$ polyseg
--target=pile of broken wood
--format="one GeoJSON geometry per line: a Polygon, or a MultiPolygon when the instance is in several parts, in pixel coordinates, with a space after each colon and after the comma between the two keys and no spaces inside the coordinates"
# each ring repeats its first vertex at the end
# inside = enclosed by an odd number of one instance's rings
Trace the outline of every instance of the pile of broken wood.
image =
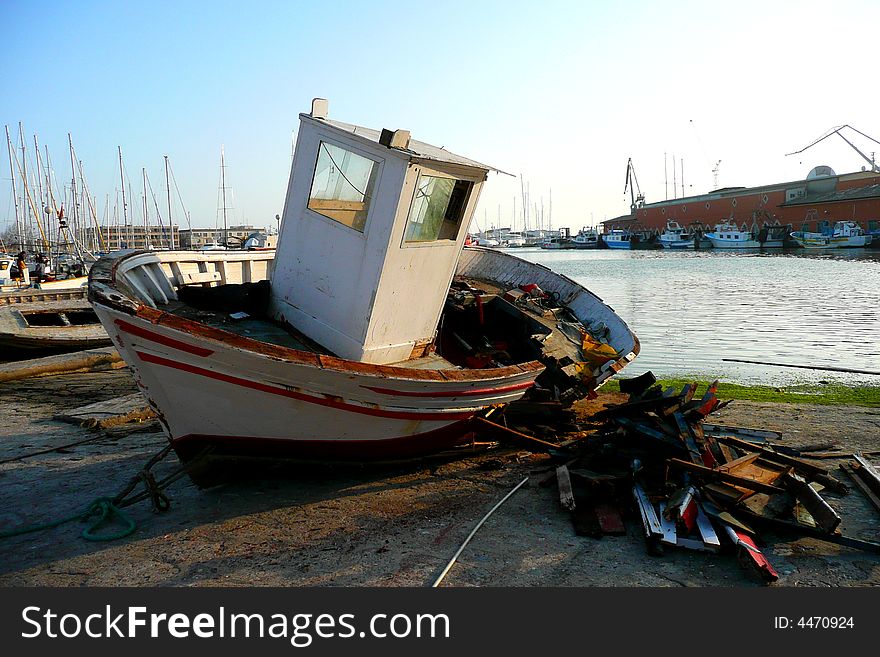
{"type": "MultiPolygon", "coordinates": [[[[649,554],[661,555],[665,546],[713,552],[734,548],[743,564],[769,582],[778,579],[777,571],[762,552],[758,529],[812,537],[873,552],[880,552],[880,544],[843,536],[838,529],[842,519],[822,495],[846,495],[849,488],[826,469],[799,457],[799,452],[778,444],[782,436],[775,432],[706,423],[707,416],[727,404],[716,397],[717,381],[701,396],[696,398],[697,383],[687,384],[681,391],[656,385],[656,378],[649,372],[639,377],[621,381],[621,391],[630,394],[627,402],[601,410],[590,419],[600,424],[594,433],[558,444],[507,428],[507,435],[535,448],[544,445],[560,464],[542,481],[542,486],[557,481],[561,505],[571,512],[576,533],[595,537],[626,534],[624,521],[630,508],[641,525],[649,554]]],[[[868,481],[876,471],[867,461],[859,460],[856,466],[868,481]]],[[[571,423],[573,419],[560,409],[545,418],[571,423]]],[[[497,417],[482,421],[486,428],[501,432],[497,417]]],[[[880,477],[863,487],[880,496],[880,477]]]]}

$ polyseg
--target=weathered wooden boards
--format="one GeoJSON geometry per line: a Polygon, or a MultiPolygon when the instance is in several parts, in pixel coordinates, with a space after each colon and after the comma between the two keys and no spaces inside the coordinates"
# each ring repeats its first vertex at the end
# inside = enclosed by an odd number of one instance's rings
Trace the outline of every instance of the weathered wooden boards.
{"type": "Polygon", "coordinates": [[[91,404],[68,411],[54,416],[53,419],[95,429],[105,429],[132,422],[141,422],[156,417],[155,413],[141,393],[135,393],[125,396],[91,404]]]}
{"type": "MultiPolygon", "coordinates": [[[[751,526],[751,522],[768,522],[774,527],[861,549],[879,551],[880,545],[840,535],[841,517],[822,493],[846,495],[848,487],[822,466],[795,456],[800,452],[777,444],[783,438],[778,432],[755,428],[731,427],[703,421],[706,417],[726,404],[717,399],[717,382],[709,385],[700,397],[695,383],[678,390],[654,385],[654,378],[642,376],[620,387],[631,394],[625,403],[603,409],[591,419],[605,421],[592,440],[582,441],[576,465],[569,465],[569,472],[591,471],[598,478],[609,467],[630,467],[632,474],[625,482],[650,554],[659,554],[665,546],[715,552],[727,545],[737,551],[741,562],[767,581],[777,580],[778,574],[760,548],[760,537],[751,526]]],[[[866,473],[870,472],[865,466],[855,463],[866,473]]],[[[880,494],[880,475],[876,480],[880,494]]]]}
{"type": "Polygon", "coordinates": [[[27,360],[0,364],[0,383],[13,380],[78,372],[86,372],[120,368],[126,365],[117,352],[115,348],[108,347],[27,360]]]}

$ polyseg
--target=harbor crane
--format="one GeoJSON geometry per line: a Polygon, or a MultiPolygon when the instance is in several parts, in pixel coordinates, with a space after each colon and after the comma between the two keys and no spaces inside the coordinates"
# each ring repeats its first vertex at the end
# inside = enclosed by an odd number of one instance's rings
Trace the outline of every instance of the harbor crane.
{"type": "Polygon", "coordinates": [[[631,197],[631,212],[634,213],[636,209],[644,206],[645,197],[640,189],[632,162],[631,158],[628,159],[624,195],[629,189],[631,197]]]}
{"type": "Polygon", "coordinates": [[[713,175],[713,189],[717,190],[719,183],[719,176],[721,160],[718,160],[715,165],[713,169],[711,170],[713,175]]]}
{"type": "Polygon", "coordinates": [[[875,173],[880,173],[880,168],[875,161],[873,154],[870,158],[844,136],[841,132],[844,128],[848,128],[853,131],[875,143],[880,144],[878,141],[847,124],[844,124],[828,131],[821,137],[802,149],[791,153],[786,154],[786,156],[802,153],[808,149],[834,134],[838,135],[870,165],[870,170],[875,173]]]}

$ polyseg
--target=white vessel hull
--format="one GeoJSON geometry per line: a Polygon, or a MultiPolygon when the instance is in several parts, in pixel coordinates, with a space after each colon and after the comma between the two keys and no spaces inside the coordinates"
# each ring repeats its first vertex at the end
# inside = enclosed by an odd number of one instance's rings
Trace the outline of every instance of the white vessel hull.
{"type": "MultiPolygon", "coordinates": [[[[210,253],[174,252],[153,253],[139,252],[118,253],[103,259],[91,270],[90,300],[122,357],[135,370],[137,382],[158,413],[177,453],[186,461],[207,448],[223,456],[284,455],[333,459],[376,459],[415,455],[469,441],[474,415],[492,405],[512,402],[522,397],[545,368],[539,361],[486,369],[419,369],[362,363],[271,344],[221,330],[172,313],[179,281],[213,281],[222,285],[266,280],[274,252],[226,252],[210,253]]],[[[556,292],[574,314],[586,321],[600,321],[608,327],[608,342],[620,356],[598,365],[591,375],[592,387],[614,374],[639,353],[638,341],[613,311],[582,287],[542,267],[496,250],[467,248],[461,255],[458,274],[478,280],[499,280],[511,288],[525,281],[556,292]]]]}

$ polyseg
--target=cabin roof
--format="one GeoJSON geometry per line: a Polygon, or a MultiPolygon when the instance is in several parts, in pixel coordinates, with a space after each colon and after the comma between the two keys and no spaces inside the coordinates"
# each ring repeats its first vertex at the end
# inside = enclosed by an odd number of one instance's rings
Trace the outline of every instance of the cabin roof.
{"type": "MultiPolygon", "coordinates": [[[[497,168],[453,153],[444,148],[431,145],[411,138],[408,148],[392,148],[396,151],[409,154],[412,158],[427,161],[433,161],[480,169],[484,171],[495,171],[501,173],[507,173],[497,168]]],[[[316,118],[306,114],[300,115],[306,119],[329,125],[339,130],[353,134],[379,144],[381,131],[325,118],[316,118]]]]}
{"type": "Polygon", "coordinates": [[[804,197],[793,199],[781,204],[782,207],[800,205],[804,205],[825,202],[836,202],[875,198],[880,197],[880,184],[876,184],[863,187],[853,188],[842,190],[838,190],[822,193],[809,193],[804,197]]]}

